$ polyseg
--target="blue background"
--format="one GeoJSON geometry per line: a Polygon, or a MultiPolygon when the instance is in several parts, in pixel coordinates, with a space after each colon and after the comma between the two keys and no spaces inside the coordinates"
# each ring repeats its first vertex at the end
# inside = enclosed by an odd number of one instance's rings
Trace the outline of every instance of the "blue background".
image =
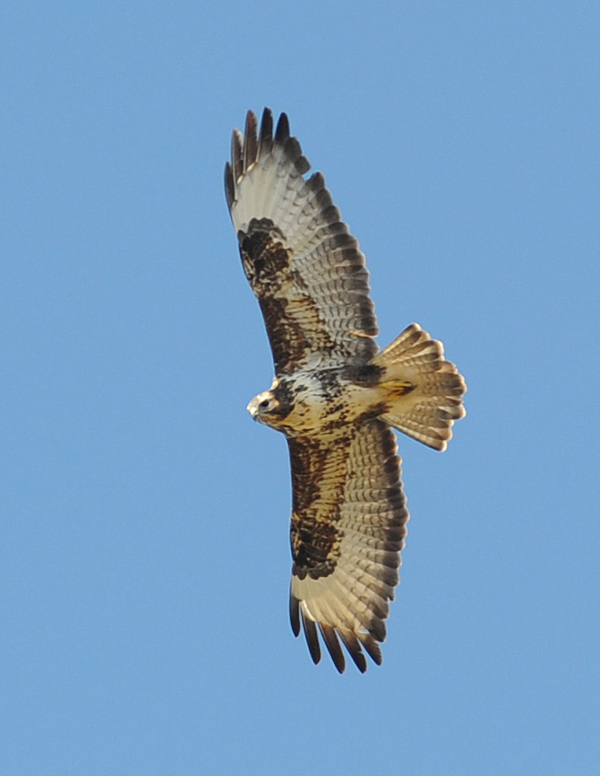
{"type": "Polygon", "coordinates": [[[0,315],[1,386],[0,767],[7,776],[249,774],[591,774],[600,773],[598,514],[599,134],[600,10],[596,2],[351,2],[37,2],[6,0],[0,24],[2,256],[0,315]],[[444,456],[400,438],[412,522],[382,667],[338,676],[328,658],[315,668],[287,624],[290,486],[285,439],[251,421],[245,403],[272,381],[271,358],[259,311],[243,275],[221,185],[231,128],[265,105],[285,111],[314,168],[323,170],[337,204],[368,257],[383,346],[414,319],[441,340],[468,380],[467,412],[444,456]]]}

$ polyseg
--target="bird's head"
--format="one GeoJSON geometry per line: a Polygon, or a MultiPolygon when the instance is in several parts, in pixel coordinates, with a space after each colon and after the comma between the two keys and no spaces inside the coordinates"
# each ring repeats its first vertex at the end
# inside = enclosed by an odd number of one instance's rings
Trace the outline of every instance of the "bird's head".
{"type": "Polygon", "coordinates": [[[270,426],[276,425],[280,415],[280,403],[272,390],[267,390],[254,397],[247,406],[248,411],[254,420],[270,426]]]}

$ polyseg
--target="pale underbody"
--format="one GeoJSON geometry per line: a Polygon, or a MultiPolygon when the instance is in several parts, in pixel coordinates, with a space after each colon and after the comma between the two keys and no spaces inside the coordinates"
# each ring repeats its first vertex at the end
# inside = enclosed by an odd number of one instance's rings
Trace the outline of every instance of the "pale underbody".
{"type": "Polygon", "coordinates": [[[353,424],[360,419],[370,419],[386,413],[390,402],[397,403],[402,394],[407,394],[405,399],[408,403],[414,386],[408,379],[399,379],[396,374],[394,381],[384,382],[377,381],[373,384],[359,384],[347,378],[348,368],[336,368],[300,371],[293,375],[275,378],[270,389],[259,394],[251,400],[247,408],[254,419],[284,433],[287,437],[295,437],[319,435],[322,440],[329,435],[338,436],[342,428],[353,424]]]}

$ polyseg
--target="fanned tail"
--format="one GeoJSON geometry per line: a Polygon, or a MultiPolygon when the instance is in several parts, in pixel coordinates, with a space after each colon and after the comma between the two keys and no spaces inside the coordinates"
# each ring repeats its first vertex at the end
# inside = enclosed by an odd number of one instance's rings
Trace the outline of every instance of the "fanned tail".
{"type": "Polygon", "coordinates": [[[439,451],[445,450],[452,435],[453,422],[466,415],[462,400],[467,387],[463,377],[452,362],[446,360],[442,343],[434,339],[417,324],[412,323],[386,348],[372,359],[371,363],[384,369],[379,383],[385,390],[389,409],[380,418],[400,431],[439,451]]]}

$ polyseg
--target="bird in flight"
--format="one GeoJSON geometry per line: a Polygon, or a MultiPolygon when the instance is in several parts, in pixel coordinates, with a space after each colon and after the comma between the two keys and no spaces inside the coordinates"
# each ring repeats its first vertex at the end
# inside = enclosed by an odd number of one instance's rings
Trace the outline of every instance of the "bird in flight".
{"type": "Polygon", "coordinates": [[[381,352],[374,338],[378,333],[364,256],[333,202],[320,171],[305,177],[310,167],[297,139],[291,135],[287,115],[282,112],[274,132],[272,112],[265,108],[259,129],[255,113],[248,111],[244,131],[233,130],[231,158],[225,169],[225,191],[245,274],[261,307],[273,355],[275,375],[270,389],[256,396],[247,407],[254,419],[285,434],[289,448],[292,484],[290,617],[294,634],[304,631],[312,660],[317,664],[321,656],[319,632],[340,674],[346,669],[340,639],[361,673],[367,669],[366,652],[377,665],[382,661],[380,645],[386,637],[385,623],[399,578],[400,552],[404,548],[408,518],[394,428],[437,450],[445,451],[455,421],[465,415],[462,399],[467,386],[454,364],[444,358],[443,346],[414,322],[381,352]]]}

